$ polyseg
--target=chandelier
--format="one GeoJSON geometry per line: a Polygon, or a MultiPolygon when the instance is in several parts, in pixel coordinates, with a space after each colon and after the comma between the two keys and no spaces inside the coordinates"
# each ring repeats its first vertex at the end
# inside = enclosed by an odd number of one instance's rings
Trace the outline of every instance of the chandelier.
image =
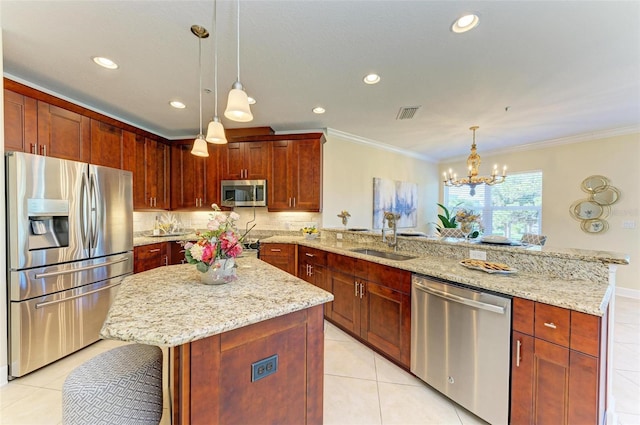
{"type": "Polygon", "coordinates": [[[476,126],[469,127],[473,132],[473,142],[471,146],[471,153],[467,160],[468,173],[466,178],[457,179],[457,174],[452,173],[451,169],[447,172],[443,173],[444,181],[444,185],[449,187],[452,186],[459,187],[465,185],[470,186],[470,195],[474,196],[476,192],[475,187],[482,184],[493,185],[504,182],[506,177],[506,164],[502,170],[502,175],[498,177],[498,166],[495,164],[493,170],[490,176],[478,176],[481,159],[477,152],[475,137],[475,131],[480,127],[476,126]]]}

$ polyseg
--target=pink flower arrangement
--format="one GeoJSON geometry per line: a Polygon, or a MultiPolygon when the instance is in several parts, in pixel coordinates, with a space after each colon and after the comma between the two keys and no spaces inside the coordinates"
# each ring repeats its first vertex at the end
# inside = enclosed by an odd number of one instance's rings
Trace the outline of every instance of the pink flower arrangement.
{"type": "Polygon", "coordinates": [[[242,252],[242,240],[244,236],[238,236],[238,231],[236,226],[236,222],[239,218],[238,214],[232,211],[228,216],[220,210],[216,204],[213,204],[214,213],[210,214],[210,219],[207,225],[207,231],[198,234],[199,238],[195,243],[190,242],[184,243],[185,253],[185,257],[188,263],[195,264],[198,270],[204,273],[212,266],[216,267],[219,260],[238,257],[242,252]]]}

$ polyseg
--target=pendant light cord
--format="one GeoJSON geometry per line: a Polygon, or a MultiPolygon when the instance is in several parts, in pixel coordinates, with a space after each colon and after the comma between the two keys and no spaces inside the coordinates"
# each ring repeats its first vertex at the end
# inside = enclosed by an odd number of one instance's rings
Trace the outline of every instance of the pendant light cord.
{"type": "Polygon", "coordinates": [[[240,79],[240,0],[237,0],[237,80],[239,83],[240,79]]]}
{"type": "Polygon", "coordinates": [[[203,38],[199,37],[199,111],[200,109],[199,118],[199,133],[198,138],[202,138],[202,62],[201,45],[202,39],[203,38]]]}
{"type": "Polygon", "coordinates": [[[218,65],[217,32],[217,0],[214,0],[214,10],[213,16],[214,20],[213,24],[214,42],[214,87],[215,91],[214,96],[215,105],[214,117],[217,118],[218,116],[218,65]]]}

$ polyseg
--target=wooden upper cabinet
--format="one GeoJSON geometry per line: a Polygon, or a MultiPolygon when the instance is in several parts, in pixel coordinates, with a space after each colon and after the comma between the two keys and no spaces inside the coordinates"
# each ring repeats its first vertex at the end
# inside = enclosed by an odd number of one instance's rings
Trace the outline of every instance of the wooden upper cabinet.
{"type": "MultiPolygon", "coordinates": [[[[169,169],[170,157],[169,146],[161,142],[140,136],[135,136],[135,149],[133,150],[135,158],[134,181],[134,210],[159,209],[170,209],[169,181],[169,169]]],[[[127,138],[128,142],[132,136],[128,134],[127,138]]],[[[126,162],[131,164],[131,159],[126,162]]]]}
{"type": "Polygon", "coordinates": [[[322,208],[322,135],[318,132],[317,137],[304,139],[275,141],[271,143],[270,150],[271,161],[268,182],[268,197],[267,202],[269,211],[301,211],[320,212],[322,208]]]}
{"type": "Polygon", "coordinates": [[[4,141],[5,151],[13,151],[37,153],[37,101],[26,96],[4,89],[4,121],[5,133],[4,141]]]}
{"type": "Polygon", "coordinates": [[[112,125],[91,119],[91,157],[90,161],[92,164],[105,166],[115,168],[123,168],[123,130],[112,125]]]}
{"type": "Polygon", "coordinates": [[[171,164],[170,176],[171,186],[171,209],[201,209],[210,210],[212,203],[220,203],[219,159],[221,147],[217,145],[208,145],[209,157],[203,158],[191,154],[193,140],[173,141],[170,148],[171,164]]]}
{"type": "Polygon", "coordinates": [[[221,179],[233,180],[234,179],[252,180],[259,179],[266,179],[268,171],[268,147],[267,142],[259,141],[253,141],[249,142],[235,142],[226,144],[222,152],[221,164],[222,170],[221,179]]]}
{"type": "Polygon", "coordinates": [[[145,145],[147,169],[146,169],[148,185],[147,183],[148,194],[152,201],[152,208],[165,209],[170,209],[169,180],[169,167],[170,159],[169,146],[163,143],[151,139],[145,138],[145,145]]]}
{"type": "Polygon", "coordinates": [[[91,155],[91,119],[79,114],[38,100],[38,154],[64,159],[89,162],[91,155]]]}

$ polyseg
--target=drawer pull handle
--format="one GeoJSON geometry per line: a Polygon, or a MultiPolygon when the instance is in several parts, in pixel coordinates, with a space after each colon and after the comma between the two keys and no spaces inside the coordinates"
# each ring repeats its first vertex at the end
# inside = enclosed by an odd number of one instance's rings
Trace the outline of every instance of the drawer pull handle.
{"type": "Polygon", "coordinates": [[[281,249],[271,249],[271,252],[281,252],[281,249]]]}
{"type": "Polygon", "coordinates": [[[159,249],[152,249],[148,251],[151,253],[159,252],[161,250],[159,249]]]}
{"type": "Polygon", "coordinates": [[[520,367],[521,356],[521,352],[522,342],[519,340],[517,340],[516,360],[516,367],[520,367]]]}
{"type": "Polygon", "coordinates": [[[357,297],[358,297],[358,289],[359,285],[357,281],[355,281],[354,284],[354,296],[357,297]]]}
{"type": "Polygon", "coordinates": [[[305,253],[306,256],[310,257],[314,257],[314,254],[309,253],[305,253]]]}
{"type": "Polygon", "coordinates": [[[557,327],[553,322],[547,323],[549,322],[545,322],[544,325],[544,326],[554,329],[558,328],[557,327]]]}

